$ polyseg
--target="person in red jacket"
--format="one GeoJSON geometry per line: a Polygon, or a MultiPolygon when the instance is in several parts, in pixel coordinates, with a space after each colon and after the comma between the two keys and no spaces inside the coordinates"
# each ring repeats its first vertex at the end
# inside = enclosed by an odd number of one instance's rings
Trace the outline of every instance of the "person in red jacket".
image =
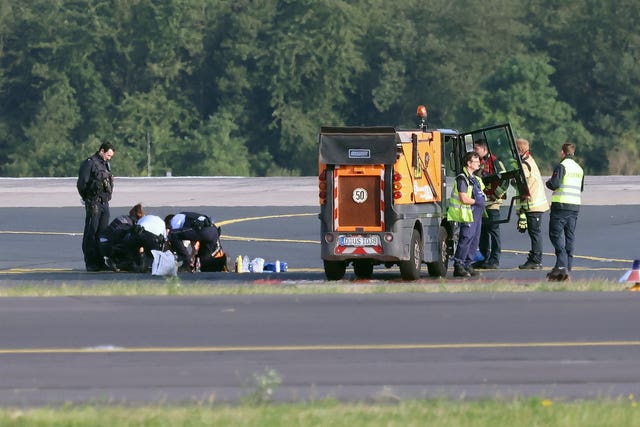
{"type": "Polygon", "coordinates": [[[474,150],[480,157],[480,167],[476,174],[480,176],[485,184],[484,192],[487,198],[487,202],[485,212],[483,216],[480,234],[479,249],[484,261],[474,263],[474,267],[481,269],[495,269],[499,267],[501,252],[500,224],[498,222],[500,218],[500,208],[504,199],[506,198],[506,193],[509,183],[506,181],[502,183],[496,178],[502,173],[506,171],[504,165],[494,154],[490,153],[488,146],[487,141],[483,139],[474,140],[474,150]]]}

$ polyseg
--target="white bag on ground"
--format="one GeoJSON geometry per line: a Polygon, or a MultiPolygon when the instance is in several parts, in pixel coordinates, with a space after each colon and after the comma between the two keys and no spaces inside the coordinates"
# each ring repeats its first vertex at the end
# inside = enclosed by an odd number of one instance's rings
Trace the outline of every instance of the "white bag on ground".
{"type": "Polygon", "coordinates": [[[164,252],[156,250],[151,250],[154,259],[152,265],[152,275],[168,276],[167,275],[177,276],[177,266],[175,257],[173,253],[168,250],[164,252]]]}
{"type": "Polygon", "coordinates": [[[251,262],[251,271],[255,273],[262,273],[263,271],[265,260],[262,258],[257,257],[259,258],[254,258],[251,262]]]}

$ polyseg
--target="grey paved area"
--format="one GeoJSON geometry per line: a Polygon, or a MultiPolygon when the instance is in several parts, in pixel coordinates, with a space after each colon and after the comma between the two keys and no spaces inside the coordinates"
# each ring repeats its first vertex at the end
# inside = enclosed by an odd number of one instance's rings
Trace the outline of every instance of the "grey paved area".
{"type": "Polygon", "coordinates": [[[206,402],[210,396],[217,402],[235,401],[256,391],[252,377],[273,368],[281,377],[283,383],[274,389],[276,400],[299,401],[326,397],[358,401],[387,397],[385,403],[407,398],[503,398],[537,396],[553,398],[626,398],[640,388],[640,350],[637,339],[637,325],[640,320],[638,293],[592,293],[556,292],[495,294],[479,292],[454,294],[301,295],[230,295],[179,297],[114,297],[0,298],[0,342],[3,353],[0,357],[0,406],[25,406],[91,402],[107,404],[206,402]]]}
{"type": "MultiPolygon", "coordinates": [[[[317,206],[318,200],[317,177],[306,177],[163,177],[139,178],[117,178],[112,207],[128,207],[140,202],[147,206],[317,206]]],[[[75,187],[76,178],[0,178],[0,207],[59,207],[82,206],[75,187]]],[[[640,205],[640,176],[586,176],[585,181],[585,190],[582,201],[586,205],[640,205]]]]}
{"type": "MultiPolygon", "coordinates": [[[[317,205],[317,177],[281,177],[259,178],[235,177],[181,177],[123,178],[117,177],[115,183],[114,196],[110,204],[113,207],[128,207],[140,202],[145,206],[305,206],[317,205]]],[[[81,206],[81,201],[75,186],[76,178],[0,178],[0,207],[58,207],[81,206]]]]}

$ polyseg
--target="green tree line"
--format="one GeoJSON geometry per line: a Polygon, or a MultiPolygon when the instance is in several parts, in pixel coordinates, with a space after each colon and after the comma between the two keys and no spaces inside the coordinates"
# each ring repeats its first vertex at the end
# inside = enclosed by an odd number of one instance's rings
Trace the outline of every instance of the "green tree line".
{"type": "Polygon", "coordinates": [[[632,0],[577,0],[570,2],[554,0],[199,0],[0,0],[0,176],[76,176],[80,162],[106,140],[115,144],[114,171],[119,176],[174,175],[315,175],[317,167],[317,134],[321,125],[368,125],[415,126],[415,106],[425,103],[429,110],[428,127],[465,130],[510,121],[517,135],[529,139],[543,173],[550,173],[562,142],[576,142],[580,159],[588,174],[640,174],[638,135],[640,131],[640,32],[640,3],[632,0]]]}

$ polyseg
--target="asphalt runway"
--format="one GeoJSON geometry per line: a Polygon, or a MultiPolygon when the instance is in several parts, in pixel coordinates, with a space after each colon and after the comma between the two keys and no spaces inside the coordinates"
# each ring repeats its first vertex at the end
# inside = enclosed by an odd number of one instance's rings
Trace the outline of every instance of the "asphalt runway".
{"type": "MultiPolygon", "coordinates": [[[[320,255],[318,210],[314,207],[304,206],[280,207],[276,206],[224,207],[186,206],[179,210],[191,210],[210,214],[222,226],[222,246],[233,260],[237,255],[288,262],[289,270],[285,275],[218,273],[180,274],[180,279],[186,281],[212,280],[217,281],[243,282],[249,280],[273,279],[325,281],[320,255]]],[[[37,283],[45,279],[48,283],[81,281],[86,283],[122,280],[130,277],[139,280],[162,280],[151,276],[122,273],[88,273],[84,271],[81,248],[84,211],[82,207],[44,208],[0,208],[0,286],[21,283],[37,283]]],[[[596,278],[616,280],[630,267],[634,259],[640,258],[637,242],[640,214],[639,205],[621,205],[617,206],[583,206],[578,221],[573,277],[577,279],[596,278]]],[[[484,272],[478,280],[542,280],[553,265],[555,258],[548,237],[548,215],[543,223],[545,254],[543,262],[545,269],[538,271],[521,271],[516,267],[525,261],[529,246],[528,235],[518,233],[513,222],[501,226],[503,249],[500,270],[484,272]]],[[[399,280],[399,269],[377,266],[372,280],[399,280]]],[[[146,212],[162,216],[177,211],[175,207],[149,207],[146,212]]],[[[128,208],[112,208],[112,217],[126,213],[128,208]]],[[[353,270],[349,267],[345,280],[354,280],[353,270]]],[[[422,281],[438,281],[429,278],[424,266],[422,281]]],[[[448,278],[453,280],[450,270],[448,278]]]]}
{"type": "MultiPolygon", "coordinates": [[[[291,267],[286,278],[304,280],[324,280],[320,256],[317,184],[317,177],[282,177],[260,178],[234,177],[161,177],[157,178],[117,178],[114,197],[111,203],[111,218],[124,214],[136,203],[142,202],[148,213],[161,216],[181,210],[194,210],[210,214],[223,228],[223,245],[229,256],[245,255],[264,258],[268,261],[283,260],[291,267]]],[[[0,284],[62,280],[90,282],[123,279],[123,274],[84,274],[80,241],[85,213],[75,189],[75,178],[0,178],[0,284]]],[[[582,210],[578,221],[574,277],[617,279],[640,255],[637,245],[640,220],[640,176],[586,176],[582,210]]],[[[542,279],[547,271],[525,272],[515,270],[524,260],[529,247],[528,235],[516,233],[514,220],[501,227],[504,250],[499,271],[484,273],[484,279],[542,279]]],[[[550,269],[555,259],[547,237],[548,215],[543,220],[545,252],[544,266],[550,269]]],[[[397,271],[376,268],[374,279],[395,280],[397,271]]],[[[245,281],[251,277],[227,274],[223,276],[212,276],[217,280],[245,281]]],[[[201,280],[203,275],[182,276],[181,280],[201,280]]],[[[347,279],[354,278],[349,268],[347,279]]]]}
{"type": "Polygon", "coordinates": [[[639,294],[619,293],[520,293],[252,296],[180,297],[107,297],[0,298],[0,406],[58,405],[66,402],[112,404],[184,402],[236,402],[257,392],[256,377],[272,387],[277,401],[302,401],[326,397],[348,400],[375,400],[390,402],[408,398],[503,398],[535,396],[557,399],[623,397],[636,394],[640,385],[639,294]]]}
{"type": "MultiPolygon", "coordinates": [[[[523,285],[542,279],[554,261],[547,238],[543,271],[519,271],[516,266],[523,262],[530,242],[511,223],[502,226],[504,252],[500,270],[483,273],[476,281],[487,283],[488,293],[439,294],[169,297],[110,297],[0,298],[0,406],[26,406],[72,402],[132,403],[236,401],[255,390],[254,377],[268,378],[270,369],[282,378],[276,393],[277,400],[302,400],[329,396],[347,400],[441,397],[464,398],[528,396],[567,398],[618,397],[636,393],[640,384],[640,345],[638,295],[628,292],[599,292],[491,293],[490,281],[503,278],[523,285]]],[[[148,213],[162,215],[179,210],[196,210],[212,215],[223,228],[223,246],[229,254],[285,260],[290,266],[288,273],[260,274],[215,273],[179,274],[184,287],[196,282],[219,286],[248,283],[324,283],[318,240],[319,225],[313,180],[304,178],[295,187],[303,198],[287,193],[292,185],[286,179],[265,181],[267,188],[259,187],[256,181],[242,180],[244,191],[253,190],[256,197],[237,199],[230,205],[216,202],[221,193],[209,194],[206,204],[179,204],[201,199],[184,190],[169,195],[176,198],[164,205],[155,191],[144,200],[148,213]]],[[[86,286],[115,281],[166,281],[161,277],[121,273],[88,273],[82,270],[81,235],[84,212],[67,188],[56,194],[56,186],[23,187],[0,179],[0,287],[78,284],[86,286]]],[[[638,192],[629,192],[620,204],[606,206],[596,200],[615,201],[616,191],[605,197],[594,191],[592,202],[582,208],[578,225],[574,278],[599,278],[615,282],[639,256],[637,243],[640,214],[638,192]]],[[[112,218],[123,213],[141,196],[124,185],[121,191],[132,199],[113,203],[112,218]]],[[[398,270],[376,269],[372,282],[399,282],[398,270]]],[[[349,269],[344,285],[360,286],[349,269]]],[[[635,188],[637,180],[617,189],[635,188]]],[[[424,276],[420,282],[440,283],[424,276]]]]}

